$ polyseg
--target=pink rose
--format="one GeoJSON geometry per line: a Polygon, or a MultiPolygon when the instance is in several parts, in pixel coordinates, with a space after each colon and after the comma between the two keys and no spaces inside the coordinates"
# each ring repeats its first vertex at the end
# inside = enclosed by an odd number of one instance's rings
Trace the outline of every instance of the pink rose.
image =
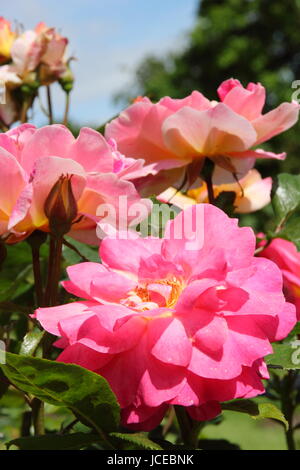
{"type": "Polygon", "coordinates": [[[64,288],[72,294],[85,300],[55,307],[38,309],[34,314],[45,330],[60,337],[56,345],[64,350],[57,359],[62,362],[78,364],[100,374],[108,380],[121,405],[123,424],[134,429],[149,430],[159,424],[168,406],[183,405],[192,417],[198,420],[211,419],[220,412],[220,402],[236,398],[252,397],[265,392],[261,379],[269,377],[263,358],[272,352],[271,342],[285,337],[293,327],[296,321],[294,306],[286,302],[282,290],[282,276],[278,267],[268,259],[254,257],[255,237],[251,228],[239,228],[236,221],[212,205],[202,204],[188,208],[169,222],[163,239],[150,238],[104,239],[100,248],[101,263],[82,263],[68,268],[69,280],[63,283],[64,288]]]}
{"type": "MultiPolygon", "coordinates": [[[[220,102],[210,101],[196,91],[186,98],[176,100],[166,97],[154,104],[147,98],[139,99],[124,111],[106,127],[106,137],[115,139],[121,152],[132,158],[143,158],[149,163],[156,163],[159,170],[172,170],[172,181],[167,181],[168,185],[172,184],[178,179],[185,167],[194,161],[193,173],[200,170],[204,157],[208,157],[219,166],[219,178],[222,172],[222,182],[227,182],[233,172],[241,179],[253,166],[256,158],[269,158],[284,159],[285,153],[277,154],[253,148],[294,125],[298,118],[299,106],[296,102],[282,104],[275,109],[263,115],[262,110],[265,100],[265,88],[260,84],[249,83],[245,89],[238,80],[231,79],[222,83],[218,90],[220,102]],[[198,161],[198,169],[194,164],[198,161]]],[[[166,189],[166,181],[161,181],[161,190],[166,189]]]]}
{"type": "Polygon", "coordinates": [[[51,189],[61,176],[73,175],[71,181],[73,193],[77,203],[80,220],[74,224],[69,235],[81,241],[88,243],[100,244],[96,234],[96,224],[105,216],[97,213],[98,209],[102,204],[108,204],[114,210],[116,227],[121,222],[128,225],[136,217],[136,213],[129,214],[131,207],[138,202],[147,214],[152,206],[150,201],[141,199],[132,182],[123,179],[114,170],[115,158],[111,148],[102,135],[94,130],[87,128],[82,128],[76,140],[69,130],[61,125],[52,125],[38,129],[29,124],[24,124],[18,127],[0,135],[0,234],[9,243],[13,243],[27,237],[35,229],[49,232],[49,222],[44,210],[45,202],[51,189]],[[121,196],[126,199],[128,211],[119,206],[119,200],[121,196]]]}
{"type": "Polygon", "coordinates": [[[35,29],[26,31],[14,41],[11,51],[12,59],[17,71],[20,76],[28,81],[30,73],[36,71],[39,65],[39,79],[42,84],[48,84],[60,77],[66,72],[67,66],[67,61],[65,57],[65,51],[68,43],[68,39],[58,34],[54,28],[49,28],[43,23],[39,23],[35,29]]]}
{"type": "Polygon", "coordinates": [[[276,238],[271,241],[271,243],[258,255],[269,259],[276,263],[281,270],[283,278],[284,290],[288,301],[293,303],[296,307],[298,321],[300,321],[300,254],[297,250],[296,246],[291,242],[280,238],[276,238]]]}

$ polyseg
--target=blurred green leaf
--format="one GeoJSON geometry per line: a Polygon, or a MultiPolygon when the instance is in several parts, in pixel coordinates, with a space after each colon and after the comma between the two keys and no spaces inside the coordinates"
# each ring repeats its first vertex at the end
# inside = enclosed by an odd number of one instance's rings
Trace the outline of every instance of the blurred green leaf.
{"type": "Polygon", "coordinates": [[[271,418],[280,421],[285,425],[286,429],[288,429],[288,423],[283,414],[276,406],[270,403],[257,403],[253,401],[246,399],[245,400],[241,399],[242,400],[235,400],[227,402],[222,404],[222,409],[227,410],[239,412],[249,414],[252,418],[257,419],[271,418]]]}
{"type": "Polygon", "coordinates": [[[105,440],[105,432],[113,431],[117,430],[119,423],[119,407],[117,401],[106,380],[100,376],[79,366],[26,356],[21,356],[9,353],[6,354],[6,364],[0,365],[3,371],[10,381],[24,391],[33,395],[43,401],[58,406],[65,406],[71,409],[78,419],[96,430],[103,440],[105,440]]]}
{"type": "Polygon", "coordinates": [[[63,246],[63,256],[65,260],[67,265],[72,265],[81,262],[83,257],[89,261],[94,262],[99,262],[98,247],[92,247],[74,240],[69,237],[65,237],[66,241],[75,248],[77,252],[71,248],[67,246],[63,246]]]}
{"type": "Polygon", "coordinates": [[[41,340],[44,335],[44,331],[38,330],[40,329],[35,328],[35,329],[31,331],[26,334],[21,345],[20,351],[20,355],[28,356],[33,355],[37,348],[41,340]]]}
{"type": "Polygon", "coordinates": [[[99,442],[99,436],[94,434],[90,434],[79,432],[72,434],[65,435],[53,434],[49,434],[42,436],[25,437],[12,440],[6,444],[8,449],[12,446],[17,446],[21,450],[78,450],[88,446],[95,443],[99,442]]]}
{"type": "Polygon", "coordinates": [[[22,293],[26,292],[31,286],[27,281],[27,277],[32,273],[32,268],[30,264],[24,268],[17,276],[13,282],[9,282],[7,286],[4,283],[4,288],[0,290],[0,301],[2,302],[8,300],[12,300],[22,293]]]}
{"type": "Polygon", "coordinates": [[[286,429],[288,430],[289,426],[289,425],[283,414],[281,410],[277,408],[274,404],[270,403],[259,403],[258,406],[259,410],[259,414],[257,415],[251,416],[255,419],[262,419],[267,418],[274,419],[283,423],[286,429]]]}
{"type": "Polygon", "coordinates": [[[200,439],[198,444],[200,449],[203,450],[240,450],[240,447],[236,444],[234,444],[224,439],[200,439]]]}

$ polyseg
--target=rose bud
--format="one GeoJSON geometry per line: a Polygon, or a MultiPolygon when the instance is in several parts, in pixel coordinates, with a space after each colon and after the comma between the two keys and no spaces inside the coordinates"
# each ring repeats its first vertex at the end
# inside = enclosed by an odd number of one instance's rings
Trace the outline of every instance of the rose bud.
{"type": "Polygon", "coordinates": [[[72,190],[72,186],[71,182],[72,176],[66,175],[62,175],[53,186],[49,193],[45,202],[44,208],[45,214],[48,218],[50,231],[54,236],[60,237],[69,232],[71,228],[72,223],[76,218],[78,210],[76,201],[72,190]]]}

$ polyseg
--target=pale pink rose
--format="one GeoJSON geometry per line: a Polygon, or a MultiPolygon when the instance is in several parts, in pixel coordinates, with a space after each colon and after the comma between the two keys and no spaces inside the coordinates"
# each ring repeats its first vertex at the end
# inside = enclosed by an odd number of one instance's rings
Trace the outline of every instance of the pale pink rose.
{"type": "Polygon", "coordinates": [[[282,104],[275,109],[263,115],[261,113],[265,100],[265,90],[262,85],[250,83],[245,89],[238,80],[231,79],[222,83],[218,90],[221,102],[209,101],[201,93],[194,91],[189,97],[177,101],[167,97],[154,104],[147,98],[141,98],[124,111],[106,127],[106,137],[115,139],[121,152],[132,158],[144,158],[147,163],[157,163],[159,170],[178,169],[170,185],[184,168],[192,162],[198,161],[200,167],[204,157],[209,157],[223,170],[222,182],[227,182],[233,172],[239,179],[253,167],[256,158],[269,158],[284,159],[285,153],[277,154],[253,148],[294,125],[298,118],[299,106],[296,102],[282,104]]]}
{"type": "MultiPolygon", "coordinates": [[[[223,192],[233,192],[237,194],[234,201],[234,212],[239,213],[250,213],[261,209],[271,202],[272,177],[262,178],[257,170],[252,169],[238,182],[217,185],[213,185],[214,194],[215,198],[223,192]]],[[[194,184],[194,188],[187,191],[186,196],[172,186],[156,197],[158,200],[165,203],[169,203],[183,209],[190,205],[201,203],[208,202],[208,193],[206,183],[200,180],[198,184],[194,184]]]]}
{"type": "Polygon", "coordinates": [[[83,263],[67,268],[69,280],[62,283],[68,292],[84,300],[50,308],[39,308],[34,315],[46,331],[60,337],[56,345],[64,350],[57,359],[62,362],[78,364],[98,373],[107,379],[121,406],[123,425],[136,429],[149,430],[159,424],[168,406],[183,405],[192,417],[198,420],[211,419],[220,412],[220,402],[237,398],[249,398],[265,392],[261,378],[269,378],[263,357],[273,352],[270,342],[286,337],[296,323],[295,306],[286,303],[282,290],[282,275],[277,265],[267,259],[254,257],[255,237],[251,228],[239,228],[235,219],[230,218],[218,208],[207,203],[188,208],[168,223],[164,239],[148,238],[104,239],[100,247],[101,263],[83,263]]]}
{"type": "Polygon", "coordinates": [[[44,23],[39,23],[35,29],[26,31],[16,39],[11,48],[11,52],[13,63],[16,68],[17,72],[22,78],[27,79],[33,71],[36,71],[39,65],[39,80],[44,84],[50,83],[64,74],[66,70],[67,62],[65,56],[65,52],[68,42],[67,38],[63,37],[56,32],[54,28],[47,27],[44,23]]]}
{"type": "MultiPolygon", "coordinates": [[[[262,251],[258,255],[269,259],[276,263],[281,270],[283,277],[284,290],[287,300],[295,305],[298,319],[300,322],[300,254],[297,250],[296,246],[292,242],[279,238],[277,238],[272,240],[270,244],[262,251]]],[[[264,242],[259,245],[264,246],[264,242]]]]}
{"type": "Polygon", "coordinates": [[[97,215],[98,207],[102,204],[109,204],[116,214],[116,227],[121,221],[128,224],[132,222],[136,214],[129,214],[130,209],[135,203],[140,203],[147,215],[151,207],[151,201],[141,199],[132,182],[122,179],[114,171],[114,157],[110,146],[101,134],[89,128],[82,128],[76,140],[69,130],[61,125],[51,125],[38,129],[28,124],[24,124],[18,127],[0,135],[0,206],[1,234],[4,238],[9,233],[11,234],[7,241],[11,243],[23,239],[36,229],[49,232],[49,225],[44,210],[45,201],[52,187],[62,175],[72,175],[72,188],[78,207],[78,212],[82,219],[74,225],[69,235],[85,242],[99,244],[99,240],[96,234],[96,223],[103,219],[103,215],[97,215]],[[119,196],[125,197],[127,202],[127,209],[123,213],[119,205],[119,196]]]}

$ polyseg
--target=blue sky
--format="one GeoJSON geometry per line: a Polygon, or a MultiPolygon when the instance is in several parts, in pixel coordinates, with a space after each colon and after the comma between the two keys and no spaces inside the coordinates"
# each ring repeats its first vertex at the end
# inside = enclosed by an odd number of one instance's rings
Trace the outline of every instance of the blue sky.
{"type": "MultiPolygon", "coordinates": [[[[135,67],[144,56],[150,53],[162,55],[169,50],[182,47],[186,34],[193,25],[195,18],[195,11],[198,5],[198,0],[54,0],[10,0],[2,3],[0,15],[12,21],[17,20],[27,29],[33,28],[37,22],[44,21],[50,26],[56,26],[69,40],[69,54],[78,58],[73,64],[76,82],[72,97],[71,118],[80,123],[98,125],[107,120],[119,111],[121,106],[113,103],[112,96],[126,85],[133,81],[135,67]]],[[[55,89],[55,98],[57,111],[63,107],[63,96],[59,89],[55,89]]],[[[40,124],[42,119],[40,114],[36,112],[35,121],[40,124]]]]}

